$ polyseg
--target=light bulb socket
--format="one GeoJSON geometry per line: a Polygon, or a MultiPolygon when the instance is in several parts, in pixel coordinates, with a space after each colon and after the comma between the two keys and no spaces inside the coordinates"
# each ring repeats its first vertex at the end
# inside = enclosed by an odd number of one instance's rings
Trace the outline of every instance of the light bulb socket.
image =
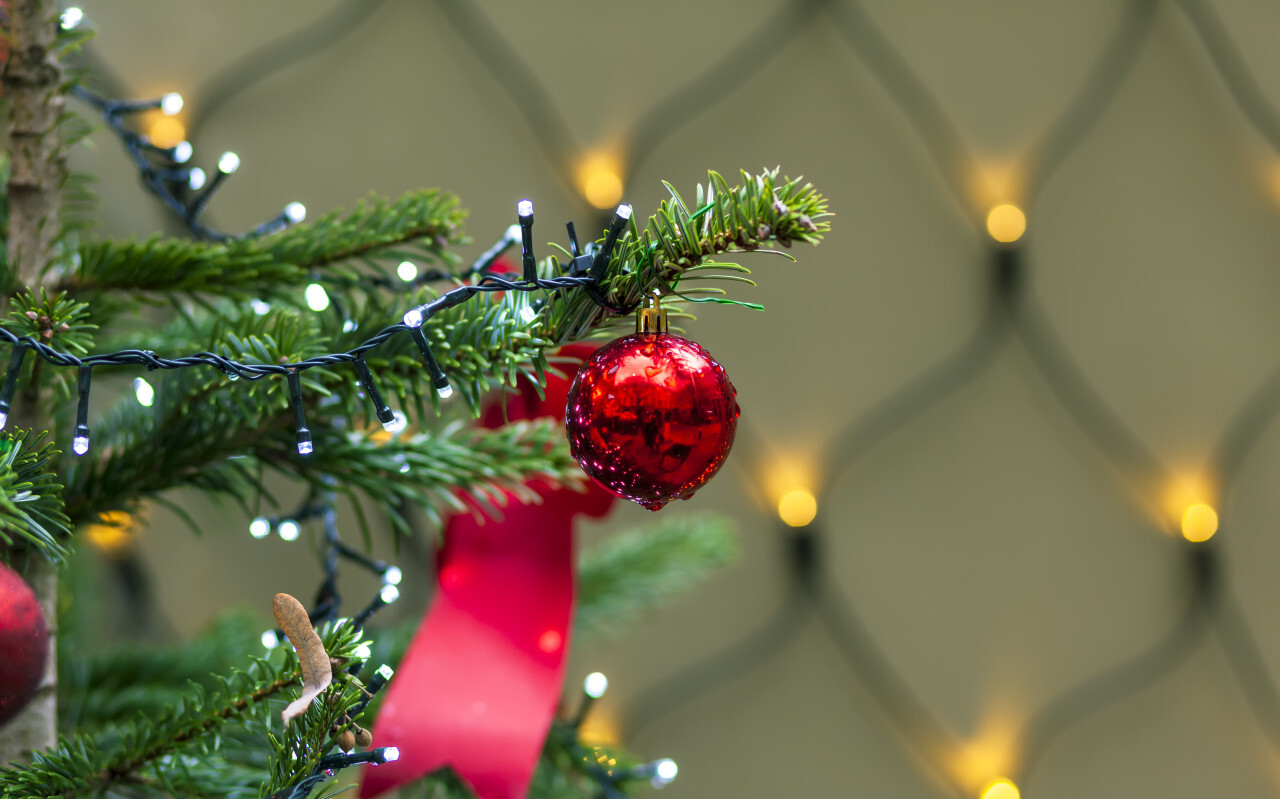
{"type": "Polygon", "coordinates": [[[597,283],[603,280],[612,251],[623,230],[631,216],[631,206],[621,205],[618,209],[611,221],[603,244],[596,254],[592,263],[590,277],[597,283]]]}
{"type": "Polygon", "coordinates": [[[88,451],[89,437],[88,415],[91,384],[92,367],[82,363],[78,369],[78,398],[76,424],[73,442],[73,451],[78,455],[83,455],[88,451]]]}
{"type": "Polygon", "coordinates": [[[17,388],[17,382],[21,372],[27,348],[19,343],[15,343],[8,368],[4,380],[3,385],[0,389],[0,430],[6,425],[11,404],[17,388]]]}
{"type": "Polygon", "coordinates": [[[537,278],[537,271],[536,260],[533,253],[532,229],[534,220],[532,202],[528,200],[522,200],[518,205],[518,217],[521,234],[522,252],[523,280],[527,283],[535,282],[537,278]]]}
{"type": "Polygon", "coordinates": [[[369,368],[363,357],[357,357],[354,362],[362,388],[374,406],[378,419],[384,426],[396,423],[396,418],[394,413],[388,405],[376,384],[369,368]]]}
{"type": "Polygon", "coordinates": [[[295,421],[297,449],[300,455],[307,455],[315,451],[311,432],[306,425],[304,404],[301,387],[300,373],[296,371],[290,371],[287,376],[288,388],[295,421]]]}
{"type": "Polygon", "coordinates": [[[452,389],[447,376],[442,369],[433,354],[422,327],[411,328],[411,334],[420,351],[430,376],[432,384],[442,398],[446,398],[452,394],[452,389]]]}

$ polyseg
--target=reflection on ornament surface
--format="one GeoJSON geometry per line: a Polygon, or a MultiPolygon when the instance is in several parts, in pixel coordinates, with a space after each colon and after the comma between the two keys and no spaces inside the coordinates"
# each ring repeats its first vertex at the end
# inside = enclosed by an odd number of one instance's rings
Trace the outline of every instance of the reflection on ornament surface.
{"type": "Polygon", "coordinates": [[[596,351],[580,368],[568,395],[566,423],[571,452],[586,473],[617,495],[656,511],[675,498],[687,499],[716,473],[726,458],[733,442],[739,410],[735,390],[722,369],[700,345],[676,335],[639,333],[621,338],[596,351]]]}

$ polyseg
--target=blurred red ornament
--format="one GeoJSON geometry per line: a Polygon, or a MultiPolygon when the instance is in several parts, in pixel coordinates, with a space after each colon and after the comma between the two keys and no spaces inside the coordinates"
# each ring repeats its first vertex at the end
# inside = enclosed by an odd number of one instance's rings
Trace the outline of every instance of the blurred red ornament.
{"type": "Polygon", "coordinates": [[[42,680],[48,649],[48,626],[37,597],[31,589],[16,572],[0,563],[0,726],[17,715],[31,700],[42,680]]]}
{"type": "Polygon", "coordinates": [[[656,511],[674,498],[688,499],[715,474],[727,457],[733,442],[739,410],[735,390],[722,368],[700,344],[666,332],[665,310],[644,308],[636,326],[645,331],[620,338],[596,351],[580,368],[569,392],[566,409],[566,424],[571,453],[587,474],[617,495],[656,511]]]}

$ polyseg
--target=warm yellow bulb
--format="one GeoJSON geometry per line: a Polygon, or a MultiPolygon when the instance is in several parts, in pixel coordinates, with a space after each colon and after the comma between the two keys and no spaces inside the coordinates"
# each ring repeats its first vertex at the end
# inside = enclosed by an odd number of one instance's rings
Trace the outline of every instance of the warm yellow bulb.
{"type": "Polygon", "coordinates": [[[1182,516],[1182,535],[1190,542],[1202,542],[1207,540],[1215,534],[1218,528],[1218,516],[1213,507],[1203,503],[1198,503],[1188,507],[1182,516]]]}
{"type": "Polygon", "coordinates": [[[1010,780],[1006,778],[999,778],[989,783],[983,790],[981,794],[981,799],[1019,799],[1020,793],[1015,784],[1010,780]]]}
{"type": "Polygon", "coordinates": [[[184,125],[175,117],[156,114],[148,131],[148,137],[151,143],[158,147],[165,148],[173,147],[185,140],[186,133],[184,125]]]}
{"type": "Polygon", "coordinates": [[[124,511],[107,511],[99,515],[99,523],[90,524],[85,531],[85,536],[91,546],[110,554],[122,552],[131,544],[133,536],[131,515],[124,511]]]}
{"type": "Polygon", "coordinates": [[[589,156],[582,161],[578,169],[578,181],[580,189],[588,202],[596,208],[609,209],[616,207],[622,198],[623,184],[620,165],[617,158],[608,154],[597,153],[589,156]]]}
{"type": "Polygon", "coordinates": [[[1026,217],[1022,210],[1013,204],[1005,203],[993,207],[988,214],[986,222],[988,232],[992,238],[999,242],[1006,243],[1014,242],[1021,238],[1026,229],[1026,217]]]}
{"type": "Polygon", "coordinates": [[[778,504],[778,515],[785,524],[794,527],[802,527],[811,523],[816,516],[817,510],[816,498],[807,490],[800,489],[791,491],[782,496],[778,504]]]}

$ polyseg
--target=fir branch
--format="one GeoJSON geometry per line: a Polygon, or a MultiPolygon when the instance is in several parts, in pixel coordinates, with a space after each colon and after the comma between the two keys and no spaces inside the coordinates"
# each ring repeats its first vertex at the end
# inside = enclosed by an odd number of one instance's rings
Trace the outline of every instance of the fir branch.
{"type": "Polygon", "coordinates": [[[54,471],[53,462],[59,454],[43,433],[37,435],[30,431],[11,431],[0,432],[0,542],[7,546],[21,544],[39,551],[46,559],[55,564],[63,561],[68,553],[61,540],[71,533],[71,524],[64,510],[63,488],[54,471]]]}
{"type": "Polygon", "coordinates": [[[616,632],[621,624],[686,590],[709,576],[711,572],[730,563],[737,556],[737,542],[732,526],[722,517],[695,514],[663,518],[658,524],[613,535],[583,553],[579,561],[575,633],[589,636],[616,632]]]}
{"type": "Polygon", "coordinates": [[[465,242],[461,226],[465,216],[453,195],[434,189],[412,191],[393,202],[374,196],[358,204],[352,213],[333,212],[312,223],[296,225],[275,236],[215,243],[153,237],[142,241],[102,240],[81,245],[78,267],[59,282],[55,288],[77,294],[109,291],[168,297],[175,294],[226,297],[237,299],[285,297],[285,290],[315,280],[320,272],[337,270],[337,275],[349,278],[355,273],[337,268],[370,258],[394,247],[410,247],[423,260],[454,264],[457,258],[446,248],[465,242]]]}

